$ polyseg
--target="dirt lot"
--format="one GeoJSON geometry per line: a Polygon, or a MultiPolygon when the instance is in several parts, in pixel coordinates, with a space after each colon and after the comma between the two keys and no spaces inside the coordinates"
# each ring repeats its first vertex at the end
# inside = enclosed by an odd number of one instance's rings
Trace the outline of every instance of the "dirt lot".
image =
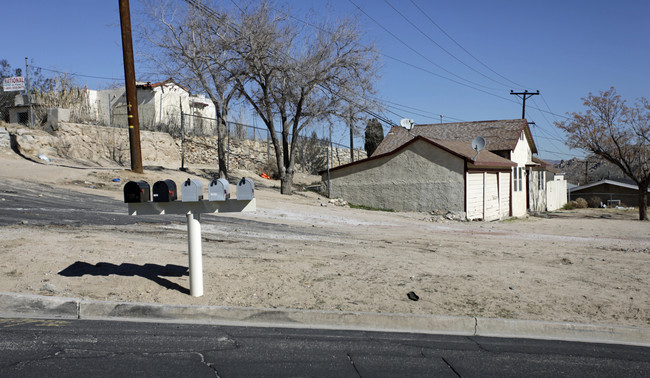
{"type": "MultiPolygon", "coordinates": [[[[431,222],[429,214],[380,212],[338,207],[312,192],[298,191],[292,196],[280,196],[276,182],[256,178],[257,213],[250,214],[220,215],[203,224],[203,254],[205,295],[197,299],[188,295],[186,224],[183,217],[170,218],[171,224],[139,224],[135,226],[41,226],[18,224],[0,228],[0,291],[77,297],[101,300],[179,304],[241,306],[473,316],[650,326],[650,222],[636,221],[637,211],[612,209],[557,211],[544,218],[533,217],[496,222],[431,222]],[[421,298],[417,302],[406,297],[411,290],[421,298]]],[[[189,176],[179,171],[147,171],[144,177],[122,170],[75,169],[34,163],[0,151],[0,178],[39,182],[121,199],[121,185],[111,183],[110,178],[156,180],[170,177],[180,182],[189,176]]],[[[298,178],[306,185],[313,178],[298,178]]]]}

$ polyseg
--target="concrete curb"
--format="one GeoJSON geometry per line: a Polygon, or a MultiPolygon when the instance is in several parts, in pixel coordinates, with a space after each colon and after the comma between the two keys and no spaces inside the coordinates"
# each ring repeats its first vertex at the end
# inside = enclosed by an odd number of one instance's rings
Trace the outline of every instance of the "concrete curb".
{"type": "Polygon", "coordinates": [[[0,293],[0,316],[8,317],[14,316],[42,318],[49,317],[67,319],[152,321],[177,322],[248,326],[360,330],[474,336],[526,338],[631,345],[650,347],[650,328],[587,324],[469,317],[437,316],[410,314],[393,314],[282,309],[207,306],[191,306],[95,301],[69,298],[7,293],[0,293]]]}

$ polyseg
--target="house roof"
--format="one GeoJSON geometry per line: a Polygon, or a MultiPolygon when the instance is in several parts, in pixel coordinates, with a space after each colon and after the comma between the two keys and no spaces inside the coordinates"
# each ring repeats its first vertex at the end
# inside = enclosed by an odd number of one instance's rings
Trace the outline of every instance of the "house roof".
{"type": "Polygon", "coordinates": [[[171,78],[168,79],[160,82],[155,83],[147,82],[138,82],[136,83],[136,87],[141,88],[149,88],[151,89],[168,85],[168,84],[172,84],[177,86],[188,92],[189,92],[189,89],[184,86],[179,84],[174,80],[171,78]]]}
{"type": "Polygon", "coordinates": [[[526,119],[515,119],[513,120],[503,120],[449,123],[436,124],[416,125],[410,131],[400,127],[393,127],[374,153],[379,155],[393,150],[409,140],[411,134],[415,136],[420,135],[433,140],[445,140],[471,142],[474,137],[481,136],[486,140],[486,149],[490,151],[511,151],[515,148],[523,131],[526,135],[531,151],[538,153],[526,119]]]}
{"type": "MultiPolygon", "coordinates": [[[[364,163],[368,161],[395,154],[401,151],[417,141],[422,141],[448,152],[468,162],[468,168],[479,169],[499,168],[504,169],[513,167],[517,165],[511,161],[486,150],[482,151],[478,155],[472,147],[470,142],[453,141],[445,140],[434,140],[420,136],[413,137],[408,135],[411,139],[394,149],[383,154],[374,154],[369,158],[340,166],[330,169],[330,171],[341,169],[351,166],[364,163]],[[476,161],[473,160],[476,155],[476,161]]],[[[326,171],[321,171],[320,175],[326,171]]]]}
{"type": "Polygon", "coordinates": [[[533,155],[532,159],[533,165],[539,166],[545,170],[553,173],[558,174],[562,173],[562,172],[554,168],[552,164],[541,159],[533,155]]]}
{"type": "MultiPolygon", "coordinates": [[[[636,185],[624,183],[612,180],[604,179],[606,180],[602,180],[584,185],[574,187],[569,189],[569,192],[577,191],[601,185],[607,184],[620,187],[634,190],[638,190],[638,186],[636,185]]],[[[648,188],[648,192],[650,192],[650,188],[648,188]]]]}

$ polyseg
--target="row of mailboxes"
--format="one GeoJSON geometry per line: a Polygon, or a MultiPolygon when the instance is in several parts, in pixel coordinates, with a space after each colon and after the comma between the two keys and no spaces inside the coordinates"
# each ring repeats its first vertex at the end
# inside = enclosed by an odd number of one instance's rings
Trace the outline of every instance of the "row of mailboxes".
{"type": "MultiPolygon", "coordinates": [[[[149,202],[152,197],[154,202],[170,202],[178,199],[178,194],[175,182],[169,179],[156,182],[151,191],[149,184],[145,181],[130,181],[125,184],[124,189],[124,203],[149,202]],[[153,191],[153,197],[151,195],[153,191]]],[[[187,179],[181,188],[181,200],[184,202],[197,202],[203,199],[203,184],[198,179],[187,179]]],[[[213,179],[210,183],[208,189],[208,201],[225,201],[230,199],[230,191],[229,182],[225,179],[213,179]]],[[[237,185],[237,200],[252,200],[254,197],[254,182],[249,178],[242,178],[237,185]]]]}

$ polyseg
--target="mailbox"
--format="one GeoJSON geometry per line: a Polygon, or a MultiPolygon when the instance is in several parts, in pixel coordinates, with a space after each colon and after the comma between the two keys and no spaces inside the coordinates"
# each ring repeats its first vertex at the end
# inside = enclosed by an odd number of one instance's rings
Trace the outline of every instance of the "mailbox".
{"type": "Polygon", "coordinates": [[[149,184],[145,181],[130,181],[125,184],[124,189],[124,203],[132,203],[145,202],[150,201],[150,188],[149,184]]]}
{"type": "Polygon", "coordinates": [[[153,202],[166,202],[175,201],[177,198],[177,191],[175,181],[169,179],[165,180],[156,182],[153,186],[153,202]]]}
{"type": "Polygon", "coordinates": [[[237,200],[252,200],[254,197],[254,182],[249,178],[242,178],[239,182],[237,186],[237,200]]]}
{"type": "Polygon", "coordinates": [[[209,185],[209,198],[208,196],[209,201],[227,201],[230,197],[230,193],[229,182],[225,179],[213,179],[209,185]]]}
{"type": "Polygon", "coordinates": [[[203,199],[203,184],[199,180],[195,179],[188,179],[184,183],[182,187],[182,194],[181,198],[182,202],[197,202],[203,199]]]}

